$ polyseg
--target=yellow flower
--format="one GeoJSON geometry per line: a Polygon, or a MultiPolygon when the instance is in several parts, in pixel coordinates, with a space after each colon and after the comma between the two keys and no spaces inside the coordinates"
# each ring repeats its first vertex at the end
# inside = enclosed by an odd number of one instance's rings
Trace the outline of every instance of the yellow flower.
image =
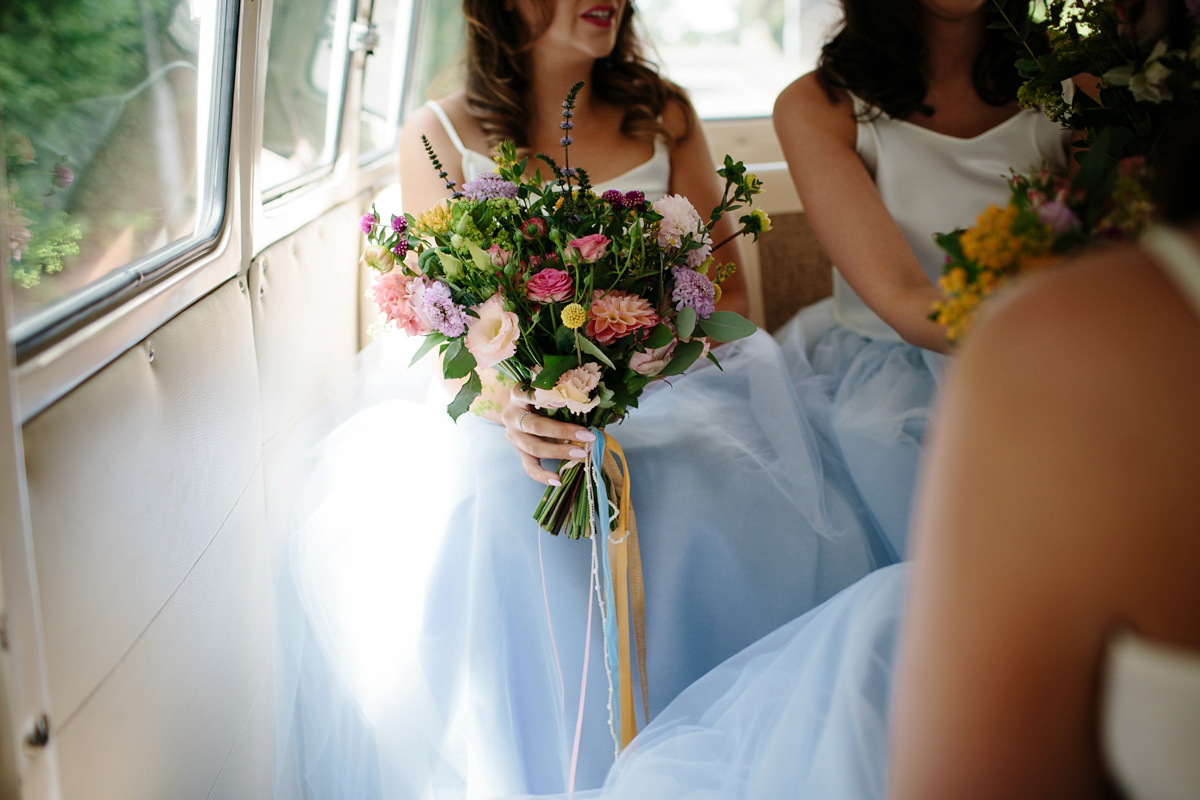
{"type": "Polygon", "coordinates": [[[449,204],[439,204],[415,217],[415,227],[432,234],[443,234],[449,231],[451,222],[451,213],[449,204]]]}
{"type": "Polygon", "coordinates": [[[762,233],[769,232],[772,228],[772,223],[767,213],[759,208],[750,212],[750,216],[757,218],[759,222],[758,230],[762,233]]]}
{"type": "Polygon", "coordinates": [[[578,303],[571,303],[563,308],[560,315],[563,325],[568,328],[573,330],[581,327],[587,322],[587,314],[585,309],[578,303]]]}
{"type": "Polygon", "coordinates": [[[723,295],[723,291],[719,283],[713,283],[714,291],[714,304],[719,303],[723,295]]]}

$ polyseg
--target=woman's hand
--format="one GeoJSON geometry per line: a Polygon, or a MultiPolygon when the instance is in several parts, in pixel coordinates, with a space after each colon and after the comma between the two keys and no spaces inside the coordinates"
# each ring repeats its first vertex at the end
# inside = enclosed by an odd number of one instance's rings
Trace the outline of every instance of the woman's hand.
{"type": "Polygon", "coordinates": [[[509,403],[503,412],[501,420],[506,429],[507,438],[519,452],[526,473],[537,482],[560,487],[561,483],[556,472],[543,469],[541,459],[545,458],[566,461],[586,459],[590,443],[595,441],[595,435],[589,430],[581,426],[549,419],[535,411],[528,393],[517,387],[512,390],[509,403]]]}

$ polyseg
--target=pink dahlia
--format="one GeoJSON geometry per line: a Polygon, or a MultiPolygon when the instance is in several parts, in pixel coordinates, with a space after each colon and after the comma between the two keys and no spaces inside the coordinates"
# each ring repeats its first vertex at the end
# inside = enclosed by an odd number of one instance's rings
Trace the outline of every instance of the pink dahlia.
{"type": "Polygon", "coordinates": [[[395,322],[397,326],[411,335],[424,335],[430,331],[421,317],[410,293],[412,278],[394,270],[380,276],[373,287],[375,301],[388,320],[395,322]]]}
{"type": "Polygon", "coordinates": [[[640,329],[653,327],[658,324],[659,318],[649,301],[637,295],[615,290],[607,292],[595,290],[593,294],[593,300],[589,310],[586,331],[588,337],[602,344],[608,344],[617,339],[628,335],[640,329]]]}
{"type": "Polygon", "coordinates": [[[533,275],[526,283],[526,289],[527,295],[532,302],[539,303],[561,302],[571,296],[574,289],[572,279],[566,271],[553,268],[545,268],[533,275]]]}

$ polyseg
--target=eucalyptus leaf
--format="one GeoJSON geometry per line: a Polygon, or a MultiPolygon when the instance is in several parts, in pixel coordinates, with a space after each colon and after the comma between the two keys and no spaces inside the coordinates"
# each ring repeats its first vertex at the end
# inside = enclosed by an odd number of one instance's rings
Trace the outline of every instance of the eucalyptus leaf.
{"type": "Polygon", "coordinates": [[[704,347],[703,343],[699,341],[691,341],[679,345],[675,348],[672,359],[658,375],[663,376],[679,375],[690,367],[703,353],[704,347]]]}
{"type": "Polygon", "coordinates": [[[675,335],[667,325],[660,323],[652,329],[649,335],[643,343],[647,350],[663,347],[670,343],[675,335]]]}
{"type": "Polygon", "coordinates": [[[697,316],[695,310],[689,306],[685,306],[678,314],[676,321],[677,333],[680,339],[687,339],[691,337],[697,322],[697,316]]]}
{"type": "Polygon", "coordinates": [[[541,372],[531,385],[535,388],[544,389],[549,389],[553,388],[562,374],[577,365],[577,360],[575,356],[547,355],[541,372]]]}
{"type": "Polygon", "coordinates": [[[723,311],[716,311],[707,318],[698,322],[697,326],[703,334],[717,342],[728,342],[747,337],[755,333],[758,328],[752,322],[733,312],[723,311]]]}
{"type": "Polygon", "coordinates": [[[595,357],[611,369],[615,369],[615,366],[609,358],[599,347],[584,336],[580,335],[577,330],[575,340],[581,350],[595,357]]]}

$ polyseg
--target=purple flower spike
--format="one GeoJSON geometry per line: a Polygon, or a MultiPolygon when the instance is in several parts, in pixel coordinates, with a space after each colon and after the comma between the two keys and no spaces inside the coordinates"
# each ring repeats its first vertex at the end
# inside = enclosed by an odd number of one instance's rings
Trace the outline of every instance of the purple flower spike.
{"type": "Polygon", "coordinates": [[[398,233],[402,233],[407,229],[408,225],[407,219],[403,216],[399,216],[393,215],[391,221],[391,226],[394,231],[398,233]]]}
{"type": "Polygon", "coordinates": [[[566,136],[560,139],[560,146],[566,147],[573,143],[573,138],[566,136]]]}
{"type": "Polygon", "coordinates": [[[564,121],[560,123],[560,128],[565,131],[573,129],[573,123],[569,121],[564,121]]]}

